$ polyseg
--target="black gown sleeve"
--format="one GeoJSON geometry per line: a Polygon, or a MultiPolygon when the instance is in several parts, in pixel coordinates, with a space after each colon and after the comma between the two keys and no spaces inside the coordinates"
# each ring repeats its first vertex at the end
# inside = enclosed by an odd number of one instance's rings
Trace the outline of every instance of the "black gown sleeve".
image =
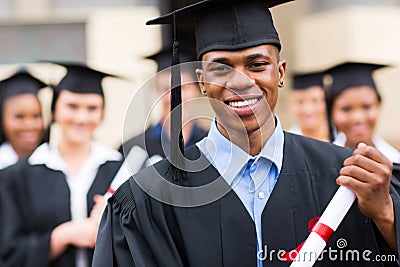
{"type": "Polygon", "coordinates": [[[390,194],[392,198],[394,208],[395,222],[396,237],[397,243],[397,247],[398,249],[396,255],[397,258],[400,259],[400,164],[398,164],[394,163],[393,173],[392,178],[390,192],[390,194]]]}
{"type": "Polygon", "coordinates": [[[24,193],[20,186],[15,185],[22,180],[18,177],[23,174],[22,169],[24,167],[18,164],[4,171],[2,179],[0,195],[0,223],[1,227],[0,242],[1,246],[0,250],[3,267],[19,267],[42,266],[49,266],[50,240],[51,232],[34,233],[29,231],[29,212],[24,204],[20,199],[20,195],[24,193]]]}
{"type": "Polygon", "coordinates": [[[156,266],[150,250],[141,233],[136,219],[137,215],[135,202],[128,182],[126,182],[118,189],[110,199],[101,221],[93,259],[93,267],[139,266],[156,266]]]}

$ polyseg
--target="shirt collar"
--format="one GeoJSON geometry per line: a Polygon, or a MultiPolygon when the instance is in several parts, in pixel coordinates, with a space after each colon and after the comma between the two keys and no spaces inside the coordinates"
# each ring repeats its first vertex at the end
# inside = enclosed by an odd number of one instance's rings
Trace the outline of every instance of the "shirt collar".
{"type": "MultiPolygon", "coordinates": [[[[372,141],[377,150],[378,150],[387,157],[390,161],[398,163],[400,162],[400,153],[398,150],[391,146],[385,141],[377,135],[374,134],[372,137],[372,141]]],[[[336,137],[334,141],[334,144],[340,146],[345,146],[347,139],[346,135],[342,132],[339,132],[336,137]]]]}
{"type": "MultiPolygon", "coordinates": [[[[57,148],[57,145],[49,145],[48,143],[44,143],[35,150],[29,158],[28,160],[31,165],[45,165],[49,168],[55,170],[66,171],[66,165],[57,148]]],[[[115,150],[107,147],[96,142],[92,142],[91,147],[91,152],[87,160],[91,160],[93,164],[99,166],[103,164],[108,161],[118,161],[122,160],[122,155],[115,150]]]]}
{"type": "Polygon", "coordinates": [[[345,146],[346,140],[347,139],[345,134],[342,132],[338,132],[333,143],[336,145],[341,146],[345,146]]]}
{"type": "Polygon", "coordinates": [[[6,167],[15,164],[18,160],[19,159],[18,156],[12,147],[10,143],[6,142],[4,142],[4,143],[0,145],[0,155],[5,155],[1,159],[2,162],[0,162],[0,170],[2,167],[6,167]]]}
{"type": "Polygon", "coordinates": [[[284,134],[279,120],[276,116],[276,126],[274,131],[271,136],[263,147],[260,153],[256,156],[252,157],[236,145],[222,135],[217,128],[215,119],[213,120],[207,137],[197,143],[197,146],[229,184],[231,185],[235,178],[246,165],[248,160],[252,158],[257,161],[261,158],[265,158],[273,162],[277,168],[279,174],[282,167],[283,156],[284,134]]]}

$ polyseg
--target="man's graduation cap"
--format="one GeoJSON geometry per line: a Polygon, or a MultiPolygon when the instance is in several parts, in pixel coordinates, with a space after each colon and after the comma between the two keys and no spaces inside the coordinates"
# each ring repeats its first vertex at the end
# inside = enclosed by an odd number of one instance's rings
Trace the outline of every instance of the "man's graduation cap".
{"type": "Polygon", "coordinates": [[[270,44],[276,46],[280,51],[281,47],[278,34],[275,28],[271,14],[268,8],[291,1],[293,0],[251,0],[247,1],[239,0],[204,0],[187,6],[155,19],[148,21],[146,25],[165,24],[173,24],[174,39],[173,44],[172,62],[171,93],[171,162],[173,166],[173,178],[176,180],[186,179],[184,173],[179,169],[185,159],[179,154],[183,152],[183,139],[181,131],[181,97],[179,59],[179,44],[176,29],[176,24],[187,23],[192,23],[195,27],[196,48],[197,58],[201,60],[202,57],[205,53],[216,50],[238,50],[265,44],[270,44]]]}
{"type": "Polygon", "coordinates": [[[370,86],[377,91],[377,88],[373,79],[372,75],[373,71],[383,67],[387,67],[387,65],[375,64],[367,63],[348,62],[335,66],[325,72],[331,75],[333,80],[332,84],[330,88],[330,95],[337,95],[346,89],[350,87],[359,86],[370,86]]]}
{"type": "Polygon", "coordinates": [[[293,0],[252,0],[248,1],[238,0],[204,0],[188,6],[187,6],[155,19],[148,21],[146,25],[163,24],[170,24],[193,23],[195,26],[196,49],[199,60],[204,53],[214,50],[236,50],[263,44],[272,44],[277,46],[280,51],[281,46],[278,34],[274,26],[271,14],[268,8],[291,1],[293,0]]]}
{"type": "Polygon", "coordinates": [[[310,87],[317,86],[323,87],[323,73],[319,72],[315,72],[313,73],[309,73],[303,74],[297,73],[293,74],[293,76],[292,89],[297,91],[298,90],[302,90],[306,89],[310,87]]]}
{"type": "Polygon", "coordinates": [[[63,90],[67,90],[71,92],[84,94],[89,93],[104,95],[102,84],[102,79],[106,77],[117,77],[117,76],[107,73],[93,69],[84,64],[71,62],[50,62],[64,67],[67,69],[67,73],[55,87],[54,85],[54,91],[57,93],[63,90]]]}
{"type": "Polygon", "coordinates": [[[33,76],[24,68],[20,68],[16,73],[5,79],[0,81],[0,98],[2,101],[10,97],[27,93],[37,95],[38,91],[43,88],[48,86],[40,80],[33,76]]]}

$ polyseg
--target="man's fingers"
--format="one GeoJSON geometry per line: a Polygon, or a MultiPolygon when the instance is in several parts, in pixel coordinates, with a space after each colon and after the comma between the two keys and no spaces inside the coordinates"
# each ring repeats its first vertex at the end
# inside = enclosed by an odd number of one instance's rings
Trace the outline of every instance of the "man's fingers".
{"type": "Polygon", "coordinates": [[[384,156],[380,151],[375,148],[371,146],[367,146],[363,143],[360,143],[357,148],[353,152],[353,156],[357,155],[361,155],[366,157],[376,162],[383,164],[391,164],[391,161],[384,156]]]}
{"type": "Polygon", "coordinates": [[[348,166],[344,167],[340,170],[340,176],[352,177],[360,181],[365,183],[371,181],[371,172],[368,171],[361,167],[353,165],[348,166]]]}
{"type": "Polygon", "coordinates": [[[356,166],[362,168],[369,172],[374,173],[379,173],[384,172],[391,171],[389,167],[386,165],[375,161],[363,155],[357,154],[351,156],[345,160],[343,164],[345,166],[343,167],[356,166]]]}
{"type": "Polygon", "coordinates": [[[337,179],[336,181],[338,185],[342,185],[348,188],[354,192],[356,194],[364,189],[366,184],[363,182],[355,179],[349,176],[344,175],[340,175],[337,179]]]}
{"type": "Polygon", "coordinates": [[[346,159],[343,164],[345,167],[350,166],[357,166],[366,170],[369,172],[379,174],[386,176],[390,176],[393,168],[393,164],[382,154],[375,148],[369,146],[365,146],[365,144],[359,144],[358,148],[353,152],[353,155],[346,159]]]}

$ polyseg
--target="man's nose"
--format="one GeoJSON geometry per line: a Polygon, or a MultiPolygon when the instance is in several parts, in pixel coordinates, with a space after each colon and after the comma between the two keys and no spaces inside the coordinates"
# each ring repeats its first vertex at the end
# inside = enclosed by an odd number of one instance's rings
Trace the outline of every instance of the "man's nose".
{"type": "Polygon", "coordinates": [[[243,73],[237,70],[233,71],[231,76],[226,85],[228,89],[239,91],[248,89],[254,86],[254,80],[251,79],[243,73]]]}

